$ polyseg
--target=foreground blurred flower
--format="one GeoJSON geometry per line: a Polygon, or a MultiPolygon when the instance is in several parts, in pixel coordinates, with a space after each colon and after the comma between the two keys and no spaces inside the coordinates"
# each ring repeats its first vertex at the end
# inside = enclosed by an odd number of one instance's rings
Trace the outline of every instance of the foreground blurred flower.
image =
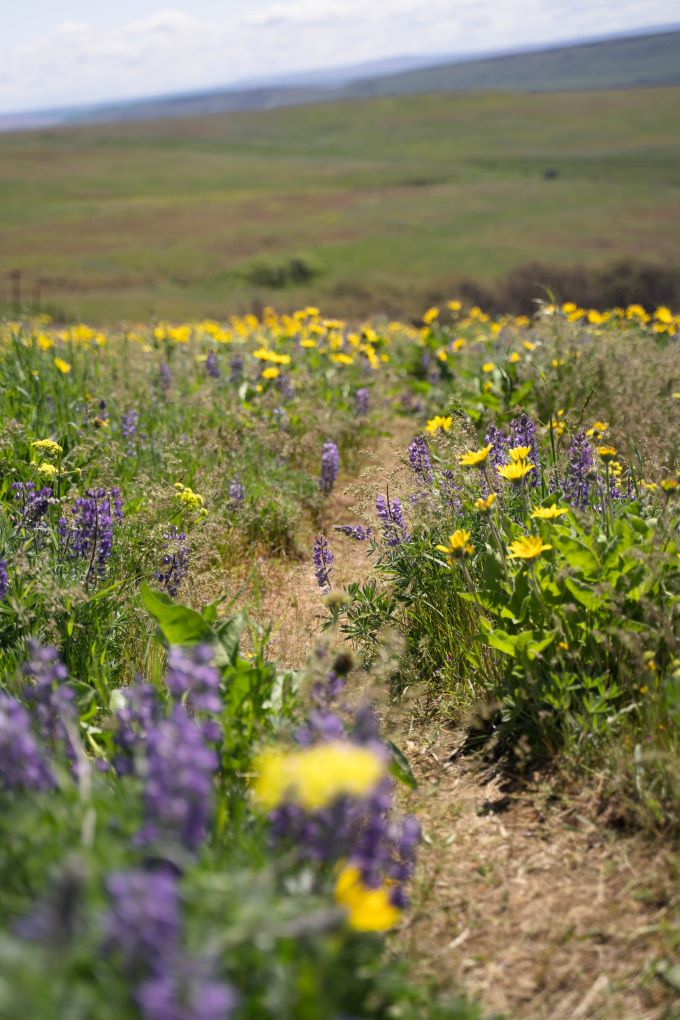
{"type": "Polygon", "coordinates": [[[547,507],[539,507],[534,510],[531,515],[532,518],[549,521],[554,520],[568,513],[569,513],[569,508],[554,505],[547,507]]]}
{"type": "Polygon", "coordinates": [[[342,796],[364,797],[376,787],[386,773],[386,760],[372,750],[339,740],[319,744],[304,750],[284,751],[275,748],[265,751],[255,760],[254,769],[257,775],[252,787],[255,800],[264,810],[269,811],[287,802],[311,811],[326,807],[342,796]]]}
{"type": "Polygon", "coordinates": [[[377,888],[370,888],[363,883],[360,870],[352,864],[344,866],[338,876],[335,887],[335,898],[337,903],[346,909],[350,926],[356,930],[367,932],[372,931],[376,932],[387,931],[399,921],[400,912],[391,901],[389,889],[382,885],[377,888]]]}
{"type": "Polygon", "coordinates": [[[437,545],[436,549],[441,552],[446,553],[449,563],[452,563],[454,559],[459,559],[473,554],[474,548],[470,542],[471,534],[468,530],[459,529],[452,534],[449,538],[449,546],[437,545]]]}
{"type": "Polygon", "coordinates": [[[488,457],[492,448],[490,444],[479,450],[466,452],[459,457],[459,462],[461,466],[472,467],[478,467],[484,464],[488,457]]]}
{"type": "Polygon", "coordinates": [[[62,374],[67,374],[71,372],[71,365],[63,359],[57,356],[54,360],[54,364],[58,371],[62,374]]]}
{"type": "Polygon", "coordinates": [[[54,779],[43,752],[32,731],[29,714],[20,702],[4,693],[0,693],[0,789],[7,790],[21,789],[30,790],[45,790],[54,786],[54,779]]]}
{"type": "Polygon", "coordinates": [[[536,558],[544,552],[553,548],[552,545],[544,543],[540,536],[524,536],[512,542],[509,546],[509,559],[523,559],[527,560],[536,558]]]}

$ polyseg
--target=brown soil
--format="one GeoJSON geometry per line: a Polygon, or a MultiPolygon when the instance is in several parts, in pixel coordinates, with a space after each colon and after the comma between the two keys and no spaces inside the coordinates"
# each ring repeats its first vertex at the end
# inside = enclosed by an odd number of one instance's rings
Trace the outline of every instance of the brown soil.
{"type": "MultiPolygon", "coordinates": [[[[680,999],[677,970],[662,978],[661,969],[673,964],[680,942],[680,861],[670,845],[615,831],[598,812],[599,797],[592,785],[572,792],[565,782],[538,776],[523,785],[456,753],[463,736],[442,719],[424,722],[414,714],[414,703],[388,706],[382,698],[385,730],[407,753],[420,786],[406,800],[423,824],[424,836],[413,894],[413,908],[392,945],[411,962],[414,974],[452,991],[462,988],[479,997],[485,1010],[516,1020],[667,1020],[680,1017],[680,999]]],[[[413,432],[408,422],[399,422],[394,437],[361,456],[366,467],[356,480],[341,478],[325,512],[326,531],[335,553],[334,587],[369,576],[364,545],[332,533],[333,523],[369,522],[376,492],[398,491],[404,449],[413,432]]],[[[301,668],[314,648],[325,611],[309,560],[303,563],[262,561],[263,590],[258,616],[275,622],[271,651],[282,665],[301,668]]],[[[367,690],[366,682],[359,680],[360,694],[367,690]]]]}

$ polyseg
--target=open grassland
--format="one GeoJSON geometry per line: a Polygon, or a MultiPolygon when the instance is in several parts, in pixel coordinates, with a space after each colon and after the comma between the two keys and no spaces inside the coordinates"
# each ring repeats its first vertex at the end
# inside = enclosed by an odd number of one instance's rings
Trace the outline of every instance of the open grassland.
{"type": "Polygon", "coordinates": [[[94,328],[27,318],[0,326],[0,1019],[94,1017],[98,1020],[491,1020],[670,1020],[678,1000],[680,776],[680,318],[665,307],[598,310],[544,304],[534,317],[490,316],[454,301],[426,312],[417,326],[377,318],[357,324],[323,318],[318,311],[94,328]]]}
{"type": "Polygon", "coordinates": [[[171,121],[63,129],[0,138],[0,272],[23,269],[24,296],[30,299],[38,285],[42,302],[68,316],[100,321],[156,315],[176,318],[249,309],[259,302],[288,306],[320,301],[341,315],[380,310],[412,316],[433,296],[451,293],[462,276],[487,282],[528,261],[597,267],[624,256],[677,266],[677,239],[680,222],[680,144],[675,128],[680,89],[672,88],[569,94],[430,95],[171,121]]]}

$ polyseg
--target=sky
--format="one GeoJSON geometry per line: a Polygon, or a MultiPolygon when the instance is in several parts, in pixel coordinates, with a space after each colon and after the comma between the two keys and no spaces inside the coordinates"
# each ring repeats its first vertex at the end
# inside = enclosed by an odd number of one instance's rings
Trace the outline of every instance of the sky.
{"type": "Polygon", "coordinates": [[[677,0],[190,0],[98,0],[21,0],[4,13],[0,35],[0,112],[4,113],[157,95],[224,86],[240,80],[406,55],[459,55],[509,50],[523,46],[593,37],[678,22],[677,0]]]}

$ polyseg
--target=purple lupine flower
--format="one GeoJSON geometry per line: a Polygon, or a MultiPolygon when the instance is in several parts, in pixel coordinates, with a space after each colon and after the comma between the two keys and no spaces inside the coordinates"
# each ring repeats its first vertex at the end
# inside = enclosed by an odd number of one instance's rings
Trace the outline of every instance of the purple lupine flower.
{"type": "Polygon", "coordinates": [[[370,390],[366,387],[360,387],[355,393],[355,414],[358,416],[364,416],[369,413],[370,399],[370,390]]]}
{"type": "Polygon", "coordinates": [[[161,561],[161,568],[154,576],[161,583],[162,587],[170,596],[175,597],[188,570],[190,549],[187,543],[185,532],[172,525],[170,529],[164,536],[163,546],[164,552],[161,561]]]}
{"type": "Polygon", "coordinates": [[[3,558],[0,562],[0,601],[4,600],[9,586],[9,574],[6,560],[3,558]]]}
{"type": "Polygon", "coordinates": [[[160,704],[156,689],[150,684],[138,682],[116,693],[121,701],[115,712],[116,727],[114,737],[114,742],[116,749],[112,763],[118,773],[124,775],[130,774],[134,771],[135,759],[146,746],[147,735],[159,721],[160,713],[160,704]]]}
{"type": "Polygon", "coordinates": [[[382,523],[383,539],[386,545],[393,547],[398,545],[408,538],[408,534],[400,501],[396,498],[390,501],[388,497],[378,495],[376,499],[376,507],[378,515],[382,523]]]}
{"type": "Polygon", "coordinates": [[[586,509],[590,501],[590,492],[595,470],[593,450],[591,445],[586,437],[585,430],[581,430],[574,436],[567,453],[567,465],[564,481],[564,499],[574,507],[581,509],[586,509]]]}
{"type": "Polygon", "coordinates": [[[213,787],[213,775],[218,765],[217,755],[207,744],[202,729],[182,705],[175,705],[170,716],[157,723],[147,735],[147,760],[145,780],[145,807],[147,820],[138,837],[140,842],[146,843],[164,839],[177,840],[190,850],[196,851],[204,839],[212,807],[213,787]]]}
{"type": "Polygon", "coordinates": [[[76,499],[69,519],[62,517],[58,524],[58,529],[66,556],[73,558],[89,559],[87,578],[90,578],[95,568],[102,574],[112,550],[114,517],[118,523],[122,518],[122,502],[118,488],[111,489],[110,497],[104,488],[86,490],[85,496],[76,499]]]}
{"type": "Polygon", "coordinates": [[[214,664],[214,649],[208,644],[188,647],[172,646],[168,654],[168,666],[166,676],[166,683],[174,699],[180,701],[186,694],[186,703],[194,711],[202,711],[219,714],[224,706],[220,694],[220,675],[214,664]]]}
{"type": "Polygon", "coordinates": [[[333,529],[357,541],[367,541],[371,536],[374,530],[370,527],[366,528],[360,525],[336,525],[333,529]]]}
{"type": "Polygon", "coordinates": [[[243,376],[244,365],[244,361],[243,357],[239,355],[235,355],[230,362],[230,382],[235,383],[240,382],[243,376]]]}
{"type": "Polygon", "coordinates": [[[460,498],[461,488],[457,481],[455,473],[451,469],[446,469],[441,474],[439,485],[439,489],[442,501],[446,507],[456,512],[462,512],[462,503],[460,498]]]}
{"type": "Polygon", "coordinates": [[[282,372],[275,381],[275,387],[279,390],[283,401],[289,401],[293,399],[295,392],[290,376],[286,373],[282,372]]]}
{"type": "Polygon", "coordinates": [[[74,693],[68,685],[68,670],[61,661],[57,649],[50,646],[43,646],[33,639],[27,641],[29,659],[22,665],[22,672],[31,681],[23,687],[23,698],[34,707],[36,720],[43,740],[63,750],[71,761],[75,759],[75,751],[68,731],[74,724],[76,714],[74,693]]]}
{"type": "Polygon", "coordinates": [[[409,463],[419,481],[423,484],[428,485],[432,482],[433,476],[432,465],[427,442],[424,436],[416,436],[412,441],[408,448],[409,463]]]}
{"type": "Polygon", "coordinates": [[[181,927],[177,876],[167,868],[155,871],[135,870],[112,873],[106,881],[106,889],[110,899],[110,908],[103,920],[106,945],[120,953],[128,970],[146,973],[150,972],[160,973],[177,959],[180,949],[181,927]]]}
{"type": "Polygon", "coordinates": [[[205,364],[206,375],[214,379],[219,379],[221,375],[220,369],[216,352],[212,349],[210,349],[207,354],[205,364]]]}
{"type": "Polygon", "coordinates": [[[322,491],[327,495],[330,493],[337,478],[339,471],[339,453],[337,445],[331,440],[326,440],[323,445],[321,459],[321,472],[319,484],[322,491]]]}
{"type": "Polygon", "coordinates": [[[236,996],[229,986],[210,975],[202,961],[184,960],[179,966],[147,979],[138,988],[134,996],[144,1020],[229,1020],[236,1004],[236,996]]]}
{"type": "Polygon", "coordinates": [[[131,408],[122,415],[120,421],[120,428],[121,436],[125,439],[131,439],[137,432],[139,420],[139,413],[136,409],[131,408]]]}
{"type": "Polygon", "coordinates": [[[400,395],[399,406],[402,411],[416,415],[420,414],[424,410],[424,405],[422,399],[413,395],[410,391],[405,391],[400,395]]]}
{"type": "Polygon", "coordinates": [[[528,447],[530,451],[529,459],[535,466],[526,477],[529,487],[535,487],[539,484],[540,476],[540,457],[534,421],[525,412],[510,422],[511,439],[513,447],[521,446],[528,447]]]}
{"type": "Polygon", "coordinates": [[[0,692],[0,788],[7,790],[23,789],[40,791],[50,789],[54,784],[54,779],[44,753],[31,729],[31,720],[25,707],[15,698],[0,692]]]}
{"type": "Polygon", "coordinates": [[[158,386],[161,391],[168,391],[172,383],[172,372],[169,364],[167,361],[163,361],[160,366],[157,381],[158,386]]]}
{"type": "Polygon", "coordinates": [[[15,523],[18,528],[36,528],[47,512],[54,491],[49,487],[37,488],[33,482],[13,482],[12,487],[14,498],[19,503],[19,516],[15,518],[15,523]]]}
{"type": "Polygon", "coordinates": [[[313,561],[315,569],[315,575],[320,588],[325,592],[329,591],[331,587],[330,574],[334,560],[334,557],[323,534],[319,534],[316,538],[313,553],[313,561]]]}
{"type": "Polygon", "coordinates": [[[245,487],[241,483],[240,475],[236,474],[231,480],[229,486],[229,496],[228,505],[231,510],[236,510],[244,503],[246,495],[245,487]]]}
{"type": "Polygon", "coordinates": [[[511,445],[510,441],[499,428],[492,424],[488,430],[485,437],[485,445],[491,445],[491,449],[489,455],[489,462],[495,468],[506,464],[508,459],[508,451],[511,445]]]}

